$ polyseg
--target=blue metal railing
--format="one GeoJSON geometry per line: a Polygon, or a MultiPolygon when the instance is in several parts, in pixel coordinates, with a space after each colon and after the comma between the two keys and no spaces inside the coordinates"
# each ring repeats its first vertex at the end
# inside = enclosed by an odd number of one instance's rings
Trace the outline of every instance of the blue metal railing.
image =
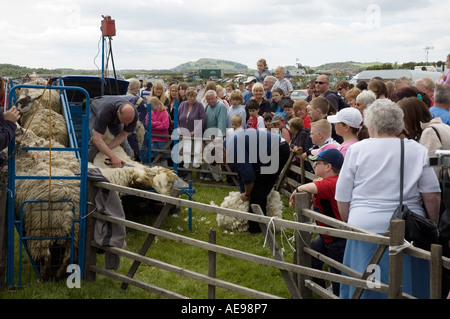
{"type": "Polygon", "coordinates": [[[25,245],[25,241],[38,240],[36,241],[45,240],[59,239],[71,240],[70,247],[70,264],[73,264],[74,258],[74,249],[75,223],[79,223],[81,219],[75,219],[75,204],[71,201],[67,200],[63,200],[55,202],[51,202],[40,200],[28,200],[21,203],[20,208],[20,218],[15,223],[19,236],[19,271],[18,282],[19,286],[22,286],[22,261],[23,249],[24,247],[36,275],[41,279],[41,275],[35,262],[32,257],[27,245],[25,245]],[[23,219],[24,207],[26,204],[33,203],[49,203],[49,207],[54,203],[63,203],[63,202],[72,204],[72,213],[74,218],[72,222],[71,232],[71,236],[36,236],[24,235],[24,229],[23,227],[24,223],[23,219]]]}
{"type": "MultiPolygon", "coordinates": [[[[16,98],[15,94],[15,90],[21,88],[31,88],[52,90],[60,90],[61,94],[69,90],[81,91],[86,96],[86,108],[85,112],[82,116],[82,134],[81,145],[79,148],[74,137],[75,131],[71,128],[67,128],[72,136],[70,140],[71,148],[52,148],[52,151],[73,151],[78,154],[78,158],[80,162],[80,176],[52,176],[51,179],[75,179],[80,180],[79,231],[78,262],[82,278],[84,274],[85,246],[85,234],[87,190],[88,147],[89,135],[89,94],[84,88],[71,86],[46,86],[20,84],[11,88],[9,98],[9,105],[11,106],[16,98]]],[[[15,216],[14,212],[15,202],[15,179],[47,179],[51,177],[39,176],[15,176],[15,160],[13,154],[16,143],[11,143],[8,148],[8,154],[10,159],[8,162],[8,201],[7,224],[7,245],[8,249],[7,256],[7,274],[6,279],[7,287],[12,288],[14,285],[14,232],[15,216]]],[[[70,119],[70,110],[68,107],[67,98],[62,99],[63,110],[69,127],[72,122],[70,119]]],[[[48,150],[48,148],[23,147],[22,150],[48,150]]]]}

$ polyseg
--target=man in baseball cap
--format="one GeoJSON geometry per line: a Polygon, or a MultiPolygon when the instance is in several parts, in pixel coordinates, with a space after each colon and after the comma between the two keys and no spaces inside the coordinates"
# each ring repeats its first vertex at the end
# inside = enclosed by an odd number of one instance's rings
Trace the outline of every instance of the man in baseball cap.
{"type": "Polygon", "coordinates": [[[252,89],[254,84],[258,81],[257,80],[254,76],[249,76],[245,82],[244,82],[248,91],[249,92],[244,95],[244,103],[247,104],[253,95],[252,89]]]}

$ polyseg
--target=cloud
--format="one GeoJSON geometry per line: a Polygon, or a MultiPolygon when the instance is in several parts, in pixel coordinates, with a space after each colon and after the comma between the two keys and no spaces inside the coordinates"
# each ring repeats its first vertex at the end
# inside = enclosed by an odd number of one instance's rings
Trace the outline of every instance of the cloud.
{"type": "Polygon", "coordinates": [[[30,67],[54,68],[95,69],[100,66],[99,43],[101,39],[100,25],[103,15],[110,15],[115,21],[117,35],[111,40],[116,69],[170,69],[182,63],[203,58],[217,58],[243,63],[254,69],[258,58],[265,58],[271,68],[280,65],[293,65],[297,59],[304,65],[315,66],[329,62],[349,61],[368,62],[395,62],[424,61],[426,57],[423,48],[430,45],[435,47],[429,54],[430,61],[444,60],[449,51],[449,37],[446,32],[447,16],[450,9],[450,1],[424,0],[403,1],[381,0],[347,0],[335,1],[315,0],[306,2],[295,0],[259,0],[213,2],[204,0],[137,0],[127,3],[116,0],[82,1],[44,0],[39,1],[9,1],[1,6],[3,15],[0,25],[3,47],[0,53],[0,61],[30,67]]]}

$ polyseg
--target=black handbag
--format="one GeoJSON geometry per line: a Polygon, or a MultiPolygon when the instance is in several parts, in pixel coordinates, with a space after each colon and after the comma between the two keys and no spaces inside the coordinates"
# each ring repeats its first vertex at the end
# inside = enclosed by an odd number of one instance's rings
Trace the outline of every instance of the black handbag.
{"type": "Polygon", "coordinates": [[[447,209],[446,209],[441,216],[440,219],[438,227],[439,227],[439,235],[442,240],[446,241],[450,240],[450,211],[447,209]]]}
{"type": "Polygon", "coordinates": [[[426,250],[430,250],[432,244],[438,244],[439,234],[437,225],[430,219],[417,214],[411,211],[403,202],[403,188],[404,166],[404,140],[400,138],[401,142],[401,160],[400,183],[400,203],[391,218],[393,220],[400,219],[405,220],[405,239],[413,245],[426,250]]]}
{"type": "Polygon", "coordinates": [[[446,241],[450,240],[450,178],[446,169],[443,175],[441,185],[442,199],[443,205],[440,205],[444,208],[441,213],[438,226],[439,230],[439,235],[442,241],[446,241]]]}

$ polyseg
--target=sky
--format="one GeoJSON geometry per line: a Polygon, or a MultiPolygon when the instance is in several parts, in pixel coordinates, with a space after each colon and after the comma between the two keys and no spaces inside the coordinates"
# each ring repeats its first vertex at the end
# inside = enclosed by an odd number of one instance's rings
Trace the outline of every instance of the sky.
{"type": "Polygon", "coordinates": [[[450,52],[450,34],[448,27],[448,13],[450,9],[450,0],[345,0],[335,1],[313,0],[236,0],[216,1],[194,0],[134,0],[129,2],[121,0],[79,0],[17,0],[2,2],[0,28],[2,35],[2,48],[0,52],[0,62],[34,68],[66,68],[96,70],[102,68],[102,39],[100,27],[104,15],[115,19],[116,33],[111,42],[112,52],[109,69],[114,61],[115,70],[131,69],[135,70],[170,69],[180,64],[204,58],[222,59],[244,64],[253,69],[260,58],[266,59],[270,69],[300,63],[304,66],[315,67],[326,63],[347,61],[399,63],[427,61],[427,54],[429,61],[444,61],[450,52]]]}

